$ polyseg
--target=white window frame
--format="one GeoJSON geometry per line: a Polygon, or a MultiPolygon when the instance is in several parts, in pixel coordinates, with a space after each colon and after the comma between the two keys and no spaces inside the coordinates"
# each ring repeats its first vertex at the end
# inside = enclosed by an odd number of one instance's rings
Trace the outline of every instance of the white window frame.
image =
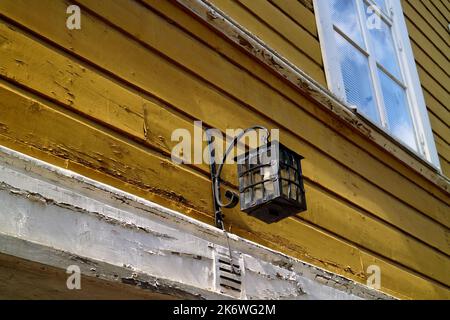
{"type": "MultiPolygon", "coordinates": [[[[425,160],[441,173],[439,160],[424,98],[406,25],[400,0],[385,0],[386,4],[389,9],[388,17],[392,22],[393,37],[395,49],[400,64],[401,74],[405,82],[408,104],[410,109],[418,147],[418,151],[413,149],[387,131],[385,111],[381,100],[380,89],[377,82],[373,82],[374,89],[382,126],[360,113],[363,117],[388,134],[396,141],[421,158],[425,160]]],[[[339,54],[337,50],[334,34],[333,22],[331,17],[329,0],[314,0],[314,6],[326,77],[330,91],[348,107],[356,112],[355,106],[350,106],[346,101],[344,86],[340,66],[339,54]]],[[[375,2],[371,0],[346,0],[355,2],[359,17],[362,18],[362,1],[375,6],[375,2]]],[[[375,76],[374,59],[369,59],[369,66],[372,82],[375,76]]],[[[367,41],[367,32],[364,27],[363,36],[367,41]]]]}

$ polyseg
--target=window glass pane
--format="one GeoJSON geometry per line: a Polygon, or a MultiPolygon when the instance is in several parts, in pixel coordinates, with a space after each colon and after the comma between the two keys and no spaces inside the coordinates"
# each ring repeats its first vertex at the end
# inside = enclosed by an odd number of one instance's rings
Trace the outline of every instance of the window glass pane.
{"type": "Polygon", "coordinates": [[[373,48],[376,61],[392,74],[398,79],[401,80],[399,66],[392,35],[391,28],[388,24],[366,6],[366,7],[367,27],[369,31],[370,39],[373,48]]]}
{"type": "Polygon", "coordinates": [[[388,124],[393,135],[415,150],[417,150],[417,146],[414,131],[413,125],[409,108],[407,104],[406,94],[405,90],[401,87],[381,70],[378,70],[387,116],[388,124]]]}
{"type": "Polygon", "coordinates": [[[334,25],[335,25],[349,37],[359,45],[363,48],[365,48],[363,41],[362,34],[360,26],[356,8],[354,0],[331,0],[331,14],[334,25]]]}
{"type": "Polygon", "coordinates": [[[379,9],[386,13],[387,13],[386,7],[386,3],[385,0],[373,0],[379,9]]]}
{"type": "Polygon", "coordinates": [[[358,108],[358,111],[365,115],[375,122],[379,122],[379,117],[374,98],[371,79],[367,59],[359,50],[354,47],[346,40],[335,31],[335,36],[340,59],[340,64],[344,85],[345,87],[346,99],[349,104],[354,105],[358,108]]]}

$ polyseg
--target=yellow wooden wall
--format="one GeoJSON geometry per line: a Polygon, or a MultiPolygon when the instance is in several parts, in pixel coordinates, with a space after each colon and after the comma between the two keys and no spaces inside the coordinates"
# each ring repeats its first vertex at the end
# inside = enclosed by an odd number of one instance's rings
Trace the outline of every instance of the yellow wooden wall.
{"type": "Polygon", "coordinates": [[[450,49],[450,33],[449,29],[450,19],[450,5],[448,1],[434,0],[403,0],[402,4],[419,75],[436,144],[443,173],[450,178],[450,97],[449,93],[450,77],[450,63],[449,59],[450,49]]]}
{"type": "MultiPolygon", "coordinates": [[[[67,2],[63,0],[0,0],[0,144],[7,146],[75,171],[175,209],[208,223],[213,223],[211,189],[207,164],[175,166],[170,160],[171,134],[176,127],[192,130],[193,120],[202,120],[206,125],[220,129],[246,127],[257,124],[280,129],[282,142],[306,158],[303,162],[308,205],[308,211],[273,225],[267,225],[242,213],[236,208],[226,212],[226,226],[234,233],[365,284],[367,267],[373,264],[380,265],[382,290],[401,298],[450,298],[449,195],[345,125],[225,39],[170,1],[152,0],[76,0],[82,9],[81,30],[70,31],[65,27],[67,2]]],[[[252,5],[249,0],[239,4],[213,0],[232,16],[234,10],[254,24],[256,34],[284,50],[296,64],[321,83],[325,83],[311,3],[306,1],[288,3],[275,0],[259,8],[262,17],[269,5],[278,7],[272,23],[279,23],[276,34],[271,26],[255,22],[265,19],[243,5],[252,5]],[[284,27],[286,11],[306,16],[289,18],[289,27],[284,27]],[[285,33],[294,25],[299,27],[295,37],[285,33]],[[301,41],[310,41],[311,46],[304,45],[301,41]]],[[[227,166],[222,176],[236,189],[235,166],[227,166]]],[[[445,115],[444,102],[436,100],[437,112],[445,115]]]]}
{"type": "MultiPolygon", "coordinates": [[[[450,178],[450,114],[449,77],[450,63],[449,58],[450,46],[450,35],[448,28],[450,21],[449,1],[433,0],[402,0],[402,4],[420,79],[422,86],[443,173],[450,178]]],[[[299,67],[314,79],[326,87],[326,83],[312,0],[210,0],[216,6],[228,14],[235,20],[261,39],[268,45],[299,67]]]]}

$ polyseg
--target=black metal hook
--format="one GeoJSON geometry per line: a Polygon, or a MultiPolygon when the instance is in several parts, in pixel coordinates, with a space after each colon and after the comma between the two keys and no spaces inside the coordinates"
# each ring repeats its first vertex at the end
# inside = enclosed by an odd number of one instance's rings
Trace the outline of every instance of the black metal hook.
{"type": "Polygon", "coordinates": [[[210,167],[212,183],[213,200],[214,204],[215,217],[216,227],[220,228],[224,230],[223,220],[223,216],[221,208],[225,207],[228,208],[232,208],[236,206],[239,201],[239,197],[238,194],[230,190],[226,190],[225,196],[228,200],[228,202],[224,204],[220,198],[220,175],[222,171],[223,166],[228,156],[238,142],[244,135],[250,131],[259,129],[266,131],[266,142],[269,142],[270,132],[267,128],[257,125],[258,126],[253,126],[246,129],[238,135],[234,137],[232,143],[228,147],[223,157],[221,162],[216,167],[215,154],[215,149],[213,145],[212,136],[206,131],[207,140],[210,152],[210,167]]]}

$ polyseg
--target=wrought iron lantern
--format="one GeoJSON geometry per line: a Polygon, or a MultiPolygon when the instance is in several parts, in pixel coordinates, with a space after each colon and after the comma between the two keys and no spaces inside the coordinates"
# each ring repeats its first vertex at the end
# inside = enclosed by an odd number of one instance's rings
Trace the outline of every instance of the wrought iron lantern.
{"type": "Polygon", "coordinates": [[[289,149],[277,141],[272,141],[264,145],[255,149],[251,150],[237,159],[238,165],[239,187],[241,210],[264,221],[269,223],[277,221],[302,211],[306,211],[306,201],[301,166],[301,161],[303,157],[289,149]]]}
{"type": "Polygon", "coordinates": [[[220,164],[216,167],[214,150],[210,136],[209,139],[211,155],[211,174],[213,186],[213,196],[215,209],[216,225],[223,229],[223,222],[222,207],[232,208],[240,201],[241,210],[255,217],[268,223],[273,223],[289,216],[306,210],[306,202],[301,165],[302,157],[277,141],[269,141],[269,132],[265,127],[255,126],[245,130],[239,135],[234,138],[233,142],[226,151],[220,164]],[[250,130],[263,129],[267,132],[267,140],[265,144],[249,151],[237,157],[237,162],[239,185],[239,195],[229,190],[224,194],[229,201],[225,205],[220,198],[220,175],[226,158],[237,142],[250,130]]]}

